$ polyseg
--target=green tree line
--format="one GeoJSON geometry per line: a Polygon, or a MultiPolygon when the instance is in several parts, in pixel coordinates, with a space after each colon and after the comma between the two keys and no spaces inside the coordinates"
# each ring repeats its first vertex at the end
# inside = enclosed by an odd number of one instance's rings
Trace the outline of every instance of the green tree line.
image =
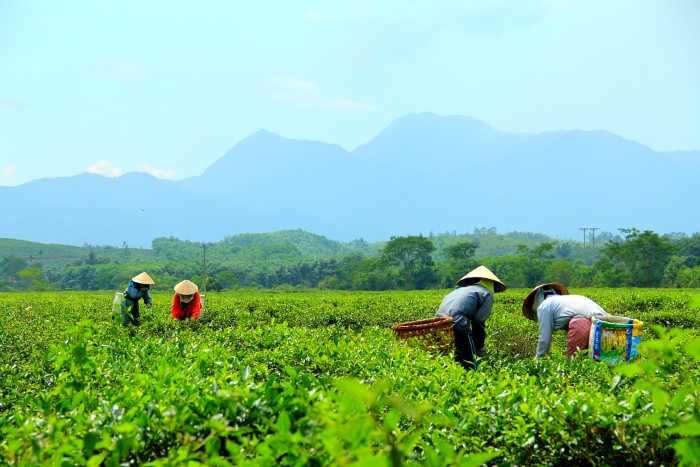
{"type": "Polygon", "coordinates": [[[478,229],[472,234],[449,233],[393,237],[386,242],[368,243],[361,239],[343,243],[298,230],[261,234],[242,234],[211,243],[191,242],[171,237],[154,239],[151,250],[108,247],[85,246],[79,249],[82,255],[63,265],[51,256],[51,248],[37,244],[42,254],[34,254],[26,247],[18,254],[0,248],[0,291],[23,290],[107,290],[124,288],[132,276],[144,270],[157,279],[156,289],[167,289],[184,278],[191,279],[206,290],[253,288],[314,288],[344,290],[414,290],[451,287],[464,274],[480,264],[487,265],[508,287],[530,287],[546,281],[557,281],[576,287],[700,287],[700,234],[661,234],[633,229],[620,229],[620,235],[600,234],[597,243],[562,241],[538,234],[516,232],[502,235],[492,229],[478,229]],[[43,257],[52,262],[50,268],[41,261],[43,257]]]}

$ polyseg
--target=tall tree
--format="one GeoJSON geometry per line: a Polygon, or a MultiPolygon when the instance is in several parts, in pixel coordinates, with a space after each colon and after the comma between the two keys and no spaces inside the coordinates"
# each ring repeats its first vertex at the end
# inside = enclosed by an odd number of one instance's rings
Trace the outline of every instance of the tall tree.
{"type": "Polygon", "coordinates": [[[382,251],[382,257],[387,263],[397,267],[406,288],[424,289],[434,280],[433,262],[431,254],[435,249],[434,245],[428,238],[421,236],[393,237],[387,243],[382,251]]]}
{"type": "Polygon", "coordinates": [[[28,262],[22,258],[15,255],[9,255],[4,257],[0,262],[0,275],[8,280],[12,284],[16,284],[17,280],[18,280],[17,275],[18,272],[28,267],[28,262]]]}
{"type": "Polygon", "coordinates": [[[479,245],[470,241],[466,241],[444,247],[443,251],[446,257],[445,261],[441,263],[440,272],[441,277],[440,282],[442,287],[448,287],[454,284],[457,279],[472,269],[477,266],[476,262],[473,258],[475,252],[479,245]]]}
{"type": "Polygon", "coordinates": [[[523,273],[528,287],[533,287],[547,280],[546,275],[547,270],[550,265],[554,255],[552,252],[555,246],[556,242],[542,242],[541,244],[533,248],[528,247],[522,244],[518,246],[518,254],[526,260],[522,265],[524,269],[523,273]]]}
{"type": "Polygon", "coordinates": [[[472,242],[466,241],[468,242],[462,242],[452,245],[445,247],[444,250],[446,256],[456,262],[467,261],[473,257],[478,245],[472,242]]]}
{"type": "Polygon", "coordinates": [[[641,231],[633,229],[619,229],[625,236],[625,240],[621,242],[609,242],[602,250],[603,257],[599,261],[602,270],[618,277],[607,277],[605,283],[612,284],[631,287],[656,287],[661,286],[664,278],[664,271],[669,262],[679,248],[670,241],[651,231],[641,231]]]}
{"type": "Polygon", "coordinates": [[[694,233],[692,236],[679,239],[677,243],[680,249],[680,255],[686,257],[685,264],[691,268],[700,265],[700,233],[694,233]]]}

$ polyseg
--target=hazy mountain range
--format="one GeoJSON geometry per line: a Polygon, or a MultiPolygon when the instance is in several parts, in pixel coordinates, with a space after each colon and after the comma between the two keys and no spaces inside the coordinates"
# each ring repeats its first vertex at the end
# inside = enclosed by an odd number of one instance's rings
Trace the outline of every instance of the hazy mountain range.
{"type": "Polygon", "coordinates": [[[451,231],[471,233],[475,228],[494,227],[502,232],[529,231],[561,238],[580,238],[582,226],[616,233],[619,228],[635,228],[663,233],[700,231],[700,220],[697,216],[700,151],[657,152],[645,146],[604,131],[554,131],[535,134],[504,133],[468,116],[441,116],[423,112],[400,117],[374,138],[350,152],[334,144],[289,139],[261,130],[238,143],[201,174],[178,181],[161,180],[143,173],[129,173],[114,179],[86,173],[75,176],[35,180],[16,187],[0,187],[0,202],[3,210],[0,237],[73,245],[123,245],[148,247],[154,237],[169,236],[196,241],[217,241],[229,235],[300,228],[341,242],[361,238],[370,241],[388,240],[392,236],[451,231]]]}

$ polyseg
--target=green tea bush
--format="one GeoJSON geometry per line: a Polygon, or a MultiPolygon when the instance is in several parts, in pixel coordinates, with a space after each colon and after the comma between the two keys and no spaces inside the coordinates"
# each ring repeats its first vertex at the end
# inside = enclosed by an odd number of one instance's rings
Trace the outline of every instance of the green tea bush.
{"type": "Polygon", "coordinates": [[[550,357],[534,360],[538,325],[522,317],[520,307],[527,290],[510,290],[498,295],[487,329],[487,352],[478,371],[466,372],[450,358],[397,340],[390,325],[432,316],[445,291],[365,293],[329,292],[282,292],[210,293],[200,321],[171,321],[168,307],[171,296],[154,292],[155,307],[143,311],[142,327],[124,329],[113,320],[110,293],[90,294],[49,293],[0,295],[0,349],[5,357],[0,364],[0,465],[404,465],[696,465],[698,460],[698,329],[688,290],[594,290],[584,291],[615,314],[631,315],[648,323],[637,362],[616,367],[590,360],[585,353],[572,360],[564,357],[565,333],[556,333],[550,357]],[[679,320],[687,316],[686,329],[664,326],[664,316],[679,320]]]}

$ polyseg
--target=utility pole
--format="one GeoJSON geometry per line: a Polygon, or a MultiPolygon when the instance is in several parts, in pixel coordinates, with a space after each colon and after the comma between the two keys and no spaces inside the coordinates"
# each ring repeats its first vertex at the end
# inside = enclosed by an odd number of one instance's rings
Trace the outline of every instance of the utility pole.
{"type": "Polygon", "coordinates": [[[206,292],[206,282],[207,278],[206,271],[206,244],[203,244],[203,271],[204,279],[203,290],[205,294],[206,292]]]}
{"type": "Polygon", "coordinates": [[[595,248],[595,231],[597,230],[601,230],[598,228],[587,227],[583,227],[578,229],[583,231],[583,245],[585,249],[586,243],[586,233],[587,231],[591,231],[591,246],[595,248]]]}

